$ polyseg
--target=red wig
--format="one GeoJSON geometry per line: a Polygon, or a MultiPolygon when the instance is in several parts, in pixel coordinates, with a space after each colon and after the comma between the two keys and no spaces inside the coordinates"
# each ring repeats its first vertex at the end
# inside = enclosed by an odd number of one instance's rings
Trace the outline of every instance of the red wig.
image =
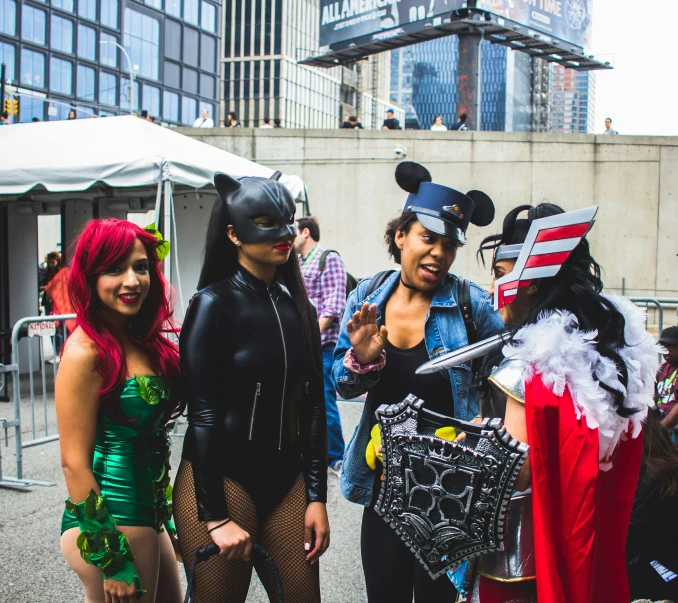
{"type": "Polygon", "coordinates": [[[103,381],[99,395],[105,398],[121,390],[127,376],[126,364],[121,340],[102,312],[103,307],[96,291],[97,280],[101,273],[121,263],[132,250],[137,239],[144,245],[149,262],[150,286],[148,294],[140,310],[128,323],[128,335],[146,350],[153,365],[161,370],[162,374],[175,392],[179,393],[179,356],[177,346],[166,337],[164,333],[177,333],[178,329],[173,321],[172,289],[164,277],[155,251],[159,241],[152,235],[127,220],[104,219],[88,221],[77,240],[69,273],[68,288],[72,304],[77,317],[76,323],[95,344],[98,351],[96,367],[103,381]]]}

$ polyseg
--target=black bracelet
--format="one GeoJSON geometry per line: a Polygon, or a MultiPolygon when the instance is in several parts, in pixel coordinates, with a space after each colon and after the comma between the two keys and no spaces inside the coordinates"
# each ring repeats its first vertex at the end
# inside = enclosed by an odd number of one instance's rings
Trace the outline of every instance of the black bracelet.
{"type": "Polygon", "coordinates": [[[207,531],[208,534],[217,529],[227,524],[231,521],[230,517],[220,524],[209,529],[207,531]]]}

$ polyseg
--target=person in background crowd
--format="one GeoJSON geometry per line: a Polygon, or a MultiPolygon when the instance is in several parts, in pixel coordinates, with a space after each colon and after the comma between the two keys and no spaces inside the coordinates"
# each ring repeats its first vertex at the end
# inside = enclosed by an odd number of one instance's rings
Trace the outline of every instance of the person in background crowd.
{"type": "Polygon", "coordinates": [[[400,130],[401,128],[399,121],[395,116],[394,109],[388,109],[386,113],[386,118],[382,125],[382,130],[400,130]]]}
{"type": "Polygon", "coordinates": [[[352,115],[342,124],[341,129],[363,129],[363,126],[356,115],[352,115]]]}
{"type": "Polygon", "coordinates": [[[242,127],[241,123],[239,122],[237,118],[237,114],[232,111],[227,114],[226,123],[226,127],[231,128],[235,128],[242,127]]]}
{"type": "Polygon", "coordinates": [[[41,121],[38,117],[33,117],[31,121],[33,123],[37,123],[41,121]]]}
{"type": "Polygon", "coordinates": [[[143,120],[148,120],[148,111],[144,109],[140,113],[139,118],[143,120]]]}
{"type": "Polygon", "coordinates": [[[155,234],[125,220],[108,219],[89,222],[77,240],[68,284],[79,325],[66,344],[55,387],[56,410],[60,435],[61,463],[69,496],[61,521],[61,552],[82,583],[85,602],[133,603],[145,593],[144,603],[179,603],[183,600],[179,572],[170,535],[173,531],[169,468],[170,448],[166,425],[170,418],[179,416],[185,407],[178,403],[180,387],[179,348],[164,335],[179,331],[172,323],[171,291],[161,269],[161,243],[155,234]]]}
{"type": "Polygon", "coordinates": [[[269,117],[265,117],[261,126],[260,125],[260,129],[273,129],[273,125],[269,122],[271,122],[271,119],[269,117]]]}
{"type": "Polygon", "coordinates": [[[201,111],[201,116],[197,118],[194,122],[193,127],[196,128],[213,128],[214,124],[213,120],[209,116],[209,112],[207,108],[203,108],[201,111]]]}
{"type": "Polygon", "coordinates": [[[73,120],[77,119],[76,111],[73,109],[72,108],[69,112],[67,119],[68,120],[73,120]]]}
{"type": "Polygon", "coordinates": [[[151,116],[149,115],[147,119],[150,123],[155,123],[156,119],[156,117],[155,116],[151,116]]]}
{"type": "Polygon", "coordinates": [[[447,127],[443,124],[443,121],[441,116],[436,116],[433,123],[431,127],[431,131],[447,131],[447,127]]]}
{"type": "Polygon", "coordinates": [[[45,314],[49,315],[53,313],[54,305],[52,299],[49,294],[45,289],[62,267],[61,256],[59,252],[54,251],[49,253],[45,257],[45,261],[43,265],[41,273],[39,275],[39,282],[40,290],[42,293],[42,305],[45,310],[45,314]]]}
{"type": "Polygon", "coordinates": [[[655,395],[655,402],[662,418],[662,425],[669,430],[673,430],[678,423],[678,406],[675,395],[676,379],[678,372],[678,325],[663,330],[658,341],[666,350],[664,357],[665,362],[660,367],[657,375],[655,395]]]}
{"type": "Polygon", "coordinates": [[[347,273],[342,259],[336,252],[328,251],[319,244],[320,234],[318,222],[313,217],[304,217],[297,221],[296,230],[297,234],[294,245],[300,261],[301,270],[309,297],[317,311],[321,335],[324,381],[325,404],[328,434],[328,465],[330,470],[339,477],[341,470],[345,447],[336,397],[336,388],[332,374],[333,355],[335,346],[339,336],[340,324],[346,304],[346,293],[347,273]]]}
{"type": "Polygon", "coordinates": [[[282,128],[281,121],[281,119],[279,118],[275,118],[274,121],[274,128],[282,128]]]}
{"type": "MultiPolygon", "coordinates": [[[[381,486],[382,466],[374,455],[368,458],[375,422],[374,411],[382,404],[398,404],[410,393],[424,400],[426,409],[470,422],[477,414],[477,393],[471,391],[472,375],[467,366],[453,368],[443,374],[416,375],[415,370],[434,355],[467,345],[469,336],[459,304],[461,279],[448,272],[465,240],[470,221],[479,226],[487,226],[494,218],[494,206],[488,196],[478,190],[466,194],[431,182],[431,175],[422,165],[406,161],[397,165],[396,180],[399,186],[410,193],[401,215],[389,222],[385,235],[389,253],[401,269],[364,279],[349,296],[334,356],[333,370],[339,394],[347,400],[368,393],[359,425],[347,446],[340,483],[342,493],[349,501],[364,505],[361,532],[361,555],[369,603],[411,603],[414,595],[416,603],[447,603],[455,600],[456,589],[445,576],[433,581],[404,542],[374,509],[381,486]]],[[[481,340],[505,329],[501,317],[491,306],[490,298],[481,287],[468,282],[471,316],[481,340]]]]}
{"type": "Polygon", "coordinates": [[[678,450],[661,424],[661,416],[656,410],[649,412],[644,426],[643,453],[639,482],[636,491],[627,540],[626,556],[628,576],[632,599],[670,600],[678,602],[678,576],[666,581],[662,575],[664,568],[678,574],[678,523],[672,520],[678,509],[678,450]],[[654,567],[658,562],[662,567],[654,567]]]}
{"type": "Polygon", "coordinates": [[[12,125],[12,123],[9,119],[9,114],[5,111],[3,111],[0,115],[0,125],[12,125]]]}
{"type": "Polygon", "coordinates": [[[467,117],[468,117],[466,113],[461,113],[458,120],[451,128],[451,130],[467,131],[468,129],[467,124],[466,126],[467,117]]]}
{"type": "Polygon", "coordinates": [[[614,130],[612,127],[612,121],[609,117],[605,119],[605,131],[602,133],[605,135],[619,135],[618,131],[614,130]]]}

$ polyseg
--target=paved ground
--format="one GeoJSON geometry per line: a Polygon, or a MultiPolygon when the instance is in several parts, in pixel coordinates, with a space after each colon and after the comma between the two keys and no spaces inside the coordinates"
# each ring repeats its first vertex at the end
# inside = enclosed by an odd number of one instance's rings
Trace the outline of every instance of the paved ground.
{"type": "MultiPolygon", "coordinates": [[[[24,475],[30,478],[55,482],[53,487],[34,487],[29,493],[0,489],[0,603],[72,603],[84,600],[79,582],[62,558],[59,547],[60,520],[67,494],[60,466],[58,441],[23,450],[24,475]]],[[[366,601],[360,560],[359,539],[361,508],[346,501],[340,494],[337,477],[330,475],[328,508],[332,531],[332,545],[321,561],[321,585],[324,603],[362,603],[366,601]]],[[[362,404],[354,402],[339,403],[346,438],[352,433],[362,410],[362,404]]],[[[15,475],[14,439],[10,436],[8,448],[0,440],[3,474],[15,475]]],[[[267,597],[255,577],[247,601],[251,603],[267,603],[267,597]]],[[[30,409],[24,404],[21,415],[26,421],[23,438],[30,439],[30,409]]],[[[182,440],[174,437],[172,466],[177,468],[182,440]]],[[[52,400],[48,399],[47,421],[53,431],[55,422],[52,400]]],[[[0,403],[0,418],[11,418],[12,412],[10,404],[0,403]]],[[[36,408],[38,427],[37,438],[44,434],[41,430],[44,424],[42,408],[36,408]]]]}

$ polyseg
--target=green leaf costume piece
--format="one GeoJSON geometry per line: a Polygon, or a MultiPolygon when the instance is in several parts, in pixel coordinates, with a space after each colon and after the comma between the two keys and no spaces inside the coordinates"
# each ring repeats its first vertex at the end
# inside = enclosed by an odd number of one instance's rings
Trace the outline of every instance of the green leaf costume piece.
{"type": "Polygon", "coordinates": [[[77,545],[83,558],[87,563],[98,567],[102,570],[104,579],[109,578],[130,584],[134,581],[137,591],[137,599],[141,598],[147,592],[142,586],[137,572],[132,563],[135,557],[131,550],[128,538],[122,533],[116,530],[115,521],[108,512],[104,498],[97,495],[95,491],[91,490],[84,502],[74,504],[69,497],[66,501],[66,510],[76,517],[80,525],[80,534],[77,540],[77,545]]]}
{"type": "Polygon", "coordinates": [[[159,242],[156,248],[156,253],[159,261],[163,261],[170,253],[170,244],[168,241],[164,240],[162,234],[157,230],[155,221],[144,228],[143,230],[154,236],[159,242]]]}

